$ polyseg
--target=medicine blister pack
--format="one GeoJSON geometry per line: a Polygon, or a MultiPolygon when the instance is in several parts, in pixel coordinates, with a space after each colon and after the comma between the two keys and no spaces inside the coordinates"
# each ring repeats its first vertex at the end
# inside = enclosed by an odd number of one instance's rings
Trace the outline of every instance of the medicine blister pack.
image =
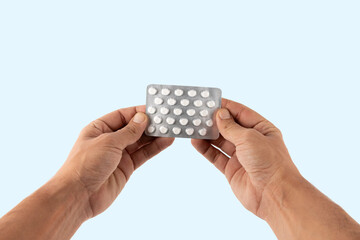
{"type": "Polygon", "coordinates": [[[146,109],[146,113],[149,117],[149,124],[144,133],[149,136],[166,137],[177,137],[203,139],[217,139],[220,133],[214,123],[214,112],[221,107],[221,90],[217,88],[197,87],[187,86],[167,85],[151,84],[147,86],[146,109]]]}

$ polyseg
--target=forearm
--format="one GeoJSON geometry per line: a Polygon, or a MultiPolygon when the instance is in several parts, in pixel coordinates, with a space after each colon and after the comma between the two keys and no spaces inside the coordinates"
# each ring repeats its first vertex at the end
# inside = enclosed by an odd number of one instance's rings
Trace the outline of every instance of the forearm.
{"type": "Polygon", "coordinates": [[[263,199],[263,209],[267,209],[264,217],[271,227],[279,239],[325,239],[329,240],[334,239],[350,240],[360,239],[360,225],[353,219],[339,206],[333,202],[319,191],[301,176],[293,176],[290,175],[281,177],[281,181],[276,182],[264,192],[263,199]]]}
{"type": "Polygon", "coordinates": [[[80,186],[64,179],[54,178],[23,201],[8,213],[0,219],[0,240],[19,239],[69,239],[87,218],[89,209],[87,206],[87,193],[82,190],[80,186]]]}

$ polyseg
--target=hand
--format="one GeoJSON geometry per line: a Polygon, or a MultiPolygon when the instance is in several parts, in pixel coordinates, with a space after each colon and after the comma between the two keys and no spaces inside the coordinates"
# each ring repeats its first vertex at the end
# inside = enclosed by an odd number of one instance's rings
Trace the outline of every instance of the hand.
{"type": "Polygon", "coordinates": [[[57,179],[69,179],[78,184],[87,192],[89,200],[88,207],[88,217],[92,217],[97,215],[109,207],[124,187],[127,182],[134,171],[146,161],[172,144],[174,138],[156,138],[143,135],[148,120],[146,114],[144,114],[145,106],[138,106],[118,110],[108,114],[94,121],[84,128],[69,155],[67,160],[54,178],[57,179]]]}
{"type": "Polygon", "coordinates": [[[222,108],[217,112],[215,120],[221,135],[218,139],[210,141],[196,139],[192,139],[192,143],[194,147],[220,170],[226,177],[229,182],[234,193],[241,203],[249,210],[258,216],[264,218],[266,214],[266,208],[262,204],[262,197],[265,189],[275,186],[280,181],[284,174],[300,175],[290,157],[279,130],[274,125],[254,111],[238,103],[223,98],[222,103],[222,108]],[[227,156],[213,146],[220,148],[227,156]]]}

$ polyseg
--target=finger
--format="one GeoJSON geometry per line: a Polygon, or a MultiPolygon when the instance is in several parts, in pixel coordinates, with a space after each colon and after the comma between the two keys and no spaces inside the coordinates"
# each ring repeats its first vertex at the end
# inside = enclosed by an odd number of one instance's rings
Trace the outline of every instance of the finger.
{"type": "Polygon", "coordinates": [[[117,131],[111,134],[114,136],[114,140],[120,149],[125,149],[125,148],[139,140],[143,133],[147,125],[148,119],[146,114],[141,112],[139,112],[135,114],[135,115],[126,126],[117,131]]]}
{"type": "Polygon", "coordinates": [[[168,147],[174,142],[174,138],[166,138],[160,137],[162,138],[156,138],[149,144],[142,147],[130,155],[133,160],[134,164],[134,168],[136,169],[148,160],[162,151],[168,147]]]}
{"type": "Polygon", "coordinates": [[[216,121],[219,131],[224,138],[232,143],[236,146],[241,143],[241,139],[243,135],[246,131],[250,131],[249,130],[236,123],[230,113],[226,108],[222,108],[217,112],[216,117],[216,121]]]}
{"type": "Polygon", "coordinates": [[[225,139],[221,134],[218,139],[214,140],[213,140],[208,141],[213,145],[214,145],[219,148],[229,156],[233,156],[233,155],[235,152],[235,145],[229,141],[225,139]]]}
{"type": "Polygon", "coordinates": [[[84,129],[85,135],[88,133],[90,134],[92,133],[88,130],[93,130],[94,128],[98,130],[98,133],[105,133],[114,132],[126,125],[134,115],[138,112],[145,112],[145,105],[140,105],[142,106],[137,106],[126,108],[116,110],[103,116],[96,120],[91,123],[84,129]]]}
{"type": "Polygon", "coordinates": [[[211,145],[208,141],[200,139],[192,139],[191,142],[195,149],[213,164],[218,169],[223,173],[225,173],[225,169],[229,158],[224,154],[220,151],[211,145]]]}
{"type": "Polygon", "coordinates": [[[130,145],[126,148],[127,152],[131,154],[139,149],[144,146],[150,143],[155,140],[155,137],[148,136],[144,134],[143,134],[138,141],[137,141],[133,144],[130,145]]]}
{"type": "Polygon", "coordinates": [[[223,98],[222,101],[222,108],[225,108],[229,110],[231,114],[236,120],[236,121],[244,127],[248,128],[252,128],[258,124],[260,122],[265,120],[266,119],[253,110],[239,103],[223,98]]]}

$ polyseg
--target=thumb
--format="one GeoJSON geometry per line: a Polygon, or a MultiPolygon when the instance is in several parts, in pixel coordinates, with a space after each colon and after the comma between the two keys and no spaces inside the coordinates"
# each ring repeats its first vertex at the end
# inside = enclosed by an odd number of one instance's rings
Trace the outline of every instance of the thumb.
{"type": "Polygon", "coordinates": [[[246,130],[247,129],[243,127],[234,121],[234,119],[230,113],[227,108],[222,108],[217,112],[216,116],[216,120],[217,126],[222,136],[229,141],[235,145],[239,142],[242,135],[246,130]]]}
{"type": "Polygon", "coordinates": [[[143,133],[147,125],[148,119],[147,115],[145,113],[139,112],[134,115],[134,116],[129,122],[126,126],[113,133],[115,137],[116,138],[120,148],[123,149],[139,140],[143,133]]]}

